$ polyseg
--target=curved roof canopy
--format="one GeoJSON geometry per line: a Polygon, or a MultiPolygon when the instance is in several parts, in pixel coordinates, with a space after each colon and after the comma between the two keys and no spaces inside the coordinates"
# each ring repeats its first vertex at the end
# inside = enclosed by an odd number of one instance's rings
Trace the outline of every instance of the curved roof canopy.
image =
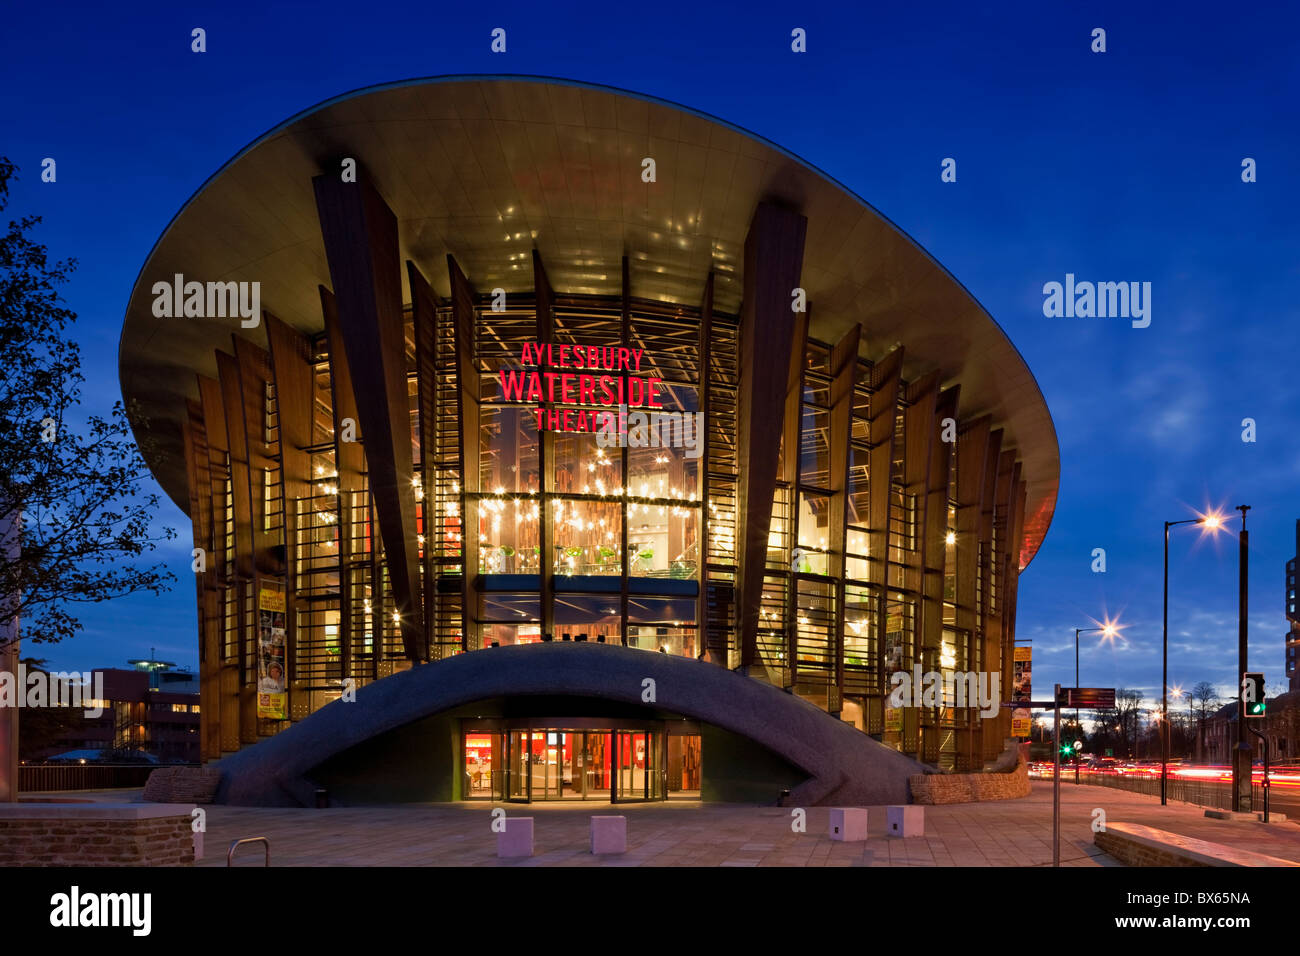
{"type": "MultiPolygon", "coordinates": [[[[808,293],[814,338],[835,342],[854,321],[864,326],[862,354],[876,361],[903,342],[908,380],[939,369],[944,385],[961,382],[959,416],[965,421],[988,413],[1023,463],[1027,490],[1022,567],[1037,551],[1052,517],[1059,480],[1058,446],[1046,403],[1026,363],[992,318],[957,281],[910,238],[848,189],[783,149],[713,117],[639,94],[561,80],[514,76],[449,76],[407,81],[347,94],[308,110],[264,135],[223,166],[179,211],[152,250],[133,288],[118,351],[121,382],[148,463],[167,494],[188,511],[181,428],[186,398],[197,398],[195,373],[216,376],[215,349],[230,350],[232,332],[264,345],[262,327],[246,330],[233,320],[154,317],[152,285],[182,273],[188,281],[261,281],[261,306],[307,334],[323,330],[317,286],[331,286],[311,179],[351,156],[364,169],[398,218],[402,258],[416,261],[443,297],[449,294],[444,258],[450,252],[479,289],[532,292],[530,252],[536,246],[556,293],[621,294],[620,258],[627,252],[633,295],[695,307],[709,270],[716,272],[715,309],[739,312],[745,235],[755,208],[763,199],[787,203],[808,217],[802,284],[808,293]],[[644,184],[639,173],[644,156],[656,159],[657,182],[644,184]]],[[[403,269],[404,301],[411,300],[403,269]]]]}

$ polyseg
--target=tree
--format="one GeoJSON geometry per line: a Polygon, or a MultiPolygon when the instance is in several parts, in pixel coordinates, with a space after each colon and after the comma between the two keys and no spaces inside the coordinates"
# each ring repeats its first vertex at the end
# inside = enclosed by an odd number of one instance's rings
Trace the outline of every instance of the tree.
{"type": "Polygon", "coordinates": [[[1115,706],[1095,711],[1098,727],[1093,744],[1101,753],[1106,748],[1114,749],[1114,757],[1121,759],[1132,758],[1139,734],[1140,705],[1143,698],[1140,692],[1131,689],[1117,688],[1115,706]]]}
{"type": "MultiPolygon", "coordinates": [[[[174,578],[161,563],[147,564],[137,561],[161,541],[176,537],[173,529],[154,530],[152,518],[158,505],[158,494],[142,494],[141,483],[149,475],[140,450],[132,439],[123,405],[116,402],[107,416],[84,413],[81,407],[82,376],[79,348],[67,335],[76,318],[57,292],[75,269],[75,260],[51,261],[45,247],[28,236],[40,220],[39,216],[11,220],[0,240],[0,392],[0,523],[17,530],[18,548],[0,548],[0,623],[21,625],[22,639],[37,643],[61,641],[82,629],[74,607],[138,592],[162,593],[174,578]]],[[[8,206],[9,183],[16,177],[16,166],[0,156],[0,213],[8,206]]]]}
{"type": "Polygon", "coordinates": [[[1206,720],[1214,714],[1221,707],[1221,697],[1213,685],[1206,681],[1201,681],[1194,686],[1190,693],[1192,708],[1196,721],[1195,744],[1198,756],[1203,745],[1206,720]]]}

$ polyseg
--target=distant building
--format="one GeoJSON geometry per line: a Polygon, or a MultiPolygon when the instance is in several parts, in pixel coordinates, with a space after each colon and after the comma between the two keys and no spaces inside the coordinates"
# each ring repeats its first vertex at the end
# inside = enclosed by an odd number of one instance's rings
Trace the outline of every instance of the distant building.
{"type": "Polygon", "coordinates": [[[161,763],[199,763],[200,700],[196,675],[168,662],[132,661],[133,669],[103,669],[103,699],[91,703],[104,709],[100,717],[88,718],[81,709],[74,711],[71,723],[55,740],[31,753],[28,759],[43,760],[62,756],[72,751],[92,753],[84,759],[101,759],[119,754],[124,759],[153,759],[161,763]]]}
{"type": "MultiPolygon", "coordinates": [[[[1300,692],[1293,691],[1266,700],[1266,716],[1260,720],[1252,720],[1247,723],[1266,736],[1269,746],[1270,764],[1290,763],[1300,760],[1300,692]]],[[[1232,748],[1236,745],[1237,723],[1237,703],[1233,701],[1221,708],[1205,721],[1205,757],[1207,764],[1230,765],[1232,748]]],[[[1263,755],[1258,738],[1251,734],[1250,741],[1255,760],[1261,760],[1263,755]]]]}
{"type": "Polygon", "coordinates": [[[1296,524],[1297,556],[1288,561],[1286,567],[1286,604],[1285,611],[1290,627],[1285,638],[1286,674],[1289,679],[1289,688],[1292,692],[1300,690],[1300,615],[1297,611],[1296,586],[1296,575],[1297,561],[1300,557],[1300,519],[1296,524]]]}

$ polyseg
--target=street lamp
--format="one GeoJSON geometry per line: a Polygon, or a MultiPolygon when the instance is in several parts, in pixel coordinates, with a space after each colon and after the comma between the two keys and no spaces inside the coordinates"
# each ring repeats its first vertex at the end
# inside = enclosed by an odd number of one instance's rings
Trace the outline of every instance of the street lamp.
{"type": "Polygon", "coordinates": [[[1248,664],[1248,627],[1247,616],[1248,594],[1248,532],[1246,528],[1246,513],[1251,506],[1235,506],[1241,513],[1241,528],[1239,536],[1239,625],[1237,689],[1237,740],[1233,762],[1233,809],[1239,812],[1250,812],[1252,808],[1252,755],[1246,732],[1245,714],[1242,687],[1248,664]]]}
{"type": "MultiPolygon", "coordinates": [[[[1077,689],[1080,685],[1079,662],[1079,640],[1082,633],[1102,632],[1105,638],[1113,638],[1118,632],[1118,626],[1108,620],[1103,626],[1088,628],[1075,628],[1076,640],[1076,672],[1074,685],[1077,689]]],[[[1079,754],[1077,750],[1074,755],[1075,771],[1075,784],[1079,785],[1079,754]]],[[[1076,732],[1080,732],[1081,726],[1079,720],[1079,709],[1076,707],[1076,732]]]]}
{"type": "MultiPolygon", "coordinates": [[[[1164,522],[1164,575],[1163,598],[1162,635],[1162,716],[1167,718],[1168,708],[1168,577],[1170,529],[1175,526],[1190,524],[1197,524],[1208,530],[1217,531],[1223,524],[1221,516],[1216,513],[1212,513],[1193,519],[1164,522]]],[[[1168,736],[1168,719],[1163,719],[1162,727],[1161,805],[1167,805],[1167,770],[1169,737],[1168,736]]]]}

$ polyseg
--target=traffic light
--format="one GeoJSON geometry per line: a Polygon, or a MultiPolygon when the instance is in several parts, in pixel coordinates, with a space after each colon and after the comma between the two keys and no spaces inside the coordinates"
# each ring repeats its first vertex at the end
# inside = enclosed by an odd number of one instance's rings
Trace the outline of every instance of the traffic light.
{"type": "Polygon", "coordinates": [[[1266,706],[1264,686],[1264,675],[1260,673],[1247,673],[1243,675],[1241,698],[1246,718],[1261,718],[1265,716],[1266,706]]]}

